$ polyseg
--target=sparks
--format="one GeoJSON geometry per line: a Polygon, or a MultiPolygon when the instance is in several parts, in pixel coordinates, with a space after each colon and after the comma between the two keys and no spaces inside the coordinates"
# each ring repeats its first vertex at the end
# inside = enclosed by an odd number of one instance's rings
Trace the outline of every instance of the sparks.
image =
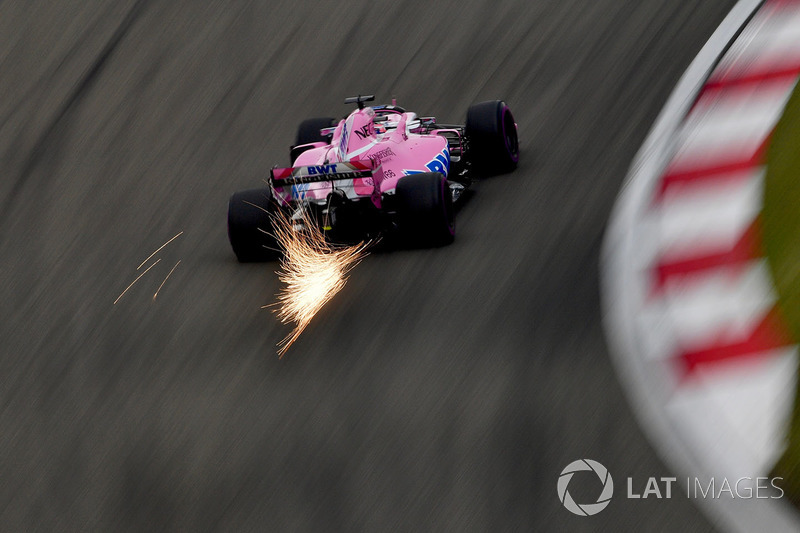
{"type": "Polygon", "coordinates": [[[146,259],[138,266],[136,270],[140,270],[150,259],[169,244],[179,237],[185,232],[181,231],[162,245],[156,250],[146,259]]]}
{"type": "Polygon", "coordinates": [[[314,221],[309,221],[305,212],[302,220],[304,229],[299,231],[293,229],[293,222],[285,216],[276,216],[274,220],[274,230],[276,239],[284,251],[278,278],[284,285],[279,294],[277,316],[285,324],[292,322],[296,325],[293,331],[279,343],[279,357],[283,356],[291,345],[297,340],[319,310],[337,293],[345,286],[349,272],[366,256],[367,250],[372,243],[364,242],[350,246],[336,246],[327,242],[323,233],[314,221]]]}
{"type": "Polygon", "coordinates": [[[151,269],[159,263],[161,260],[160,258],[157,260],[145,270],[119,295],[115,301],[113,305],[115,305],[132,286],[137,282],[151,269]]]}
{"type": "Polygon", "coordinates": [[[181,260],[179,260],[172,268],[169,272],[166,277],[162,282],[153,296],[153,301],[155,301],[158,295],[166,282],[181,262],[181,260]]]}

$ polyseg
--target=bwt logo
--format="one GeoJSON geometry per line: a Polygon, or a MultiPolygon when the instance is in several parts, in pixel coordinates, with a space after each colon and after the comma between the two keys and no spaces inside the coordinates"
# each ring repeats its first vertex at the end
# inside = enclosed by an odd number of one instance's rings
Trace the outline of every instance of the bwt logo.
{"type": "Polygon", "coordinates": [[[591,516],[597,514],[607,507],[613,495],[613,480],[607,469],[601,464],[590,459],[581,459],[570,463],[561,473],[559,477],[557,486],[559,498],[565,508],[576,515],[585,516],[591,516]],[[576,503],[568,491],[568,486],[574,474],[580,471],[593,471],[597,476],[602,485],[602,491],[595,503],[581,504],[576,503]]]}
{"type": "Polygon", "coordinates": [[[332,174],[336,173],[336,164],[331,164],[327,165],[308,166],[308,175],[319,175],[332,174]]]}

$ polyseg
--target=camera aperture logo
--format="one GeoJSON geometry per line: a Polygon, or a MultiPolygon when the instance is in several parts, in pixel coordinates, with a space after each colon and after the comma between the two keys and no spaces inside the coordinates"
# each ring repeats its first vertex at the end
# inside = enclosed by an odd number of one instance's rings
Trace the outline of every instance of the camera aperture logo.
{"type": "Polygon", "coordinates": [[[591,516],[599,513],[608,506],[613,495],[613,480],[606,467],[596,461],[589,459],[581,459],[573,462],[563,469],[559,477],[557,486],[559,498],[566,509],[575,514],[581,516],[591,516]],[[580,471],[593,471],[597,476],[603,487],[601,492],[596,502],[592,503],[580,504],[576,503],[568,491],[568,486],[574,474],[580,471]]]}

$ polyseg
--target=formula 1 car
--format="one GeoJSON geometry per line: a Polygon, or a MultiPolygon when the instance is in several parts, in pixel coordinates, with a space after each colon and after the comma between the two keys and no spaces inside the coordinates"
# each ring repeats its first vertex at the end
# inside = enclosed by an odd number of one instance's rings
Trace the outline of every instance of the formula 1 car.
{"type": "Polygon", "coordinates": [[[272,168],[267,188],[239,191],[230,197],[228,213],[228,235],[233,250],[240,262],[267,261],[278,258],[281,252],[272,232],[274,216],[280,209],[290,218],[296,231],[301,231],[309,221],[319,225],[330,242],[348,243],[381,235],[395,235],[411,246],[439,246],[451,243],[455,235],[455,204],[476,175],[502,174],[516,168],[519,156],[517,127],[509,107],[503,101],[486,101],[469,107],[465,125],[438,124],[434,117],[420,117],[396,105],[364,106],[374,95],[346,98],[345,104],[356,104],[357,108],[344,119],[316,118],[305,120],[299,126],[295,145],[290,148],[291,168],[272,168]]]}

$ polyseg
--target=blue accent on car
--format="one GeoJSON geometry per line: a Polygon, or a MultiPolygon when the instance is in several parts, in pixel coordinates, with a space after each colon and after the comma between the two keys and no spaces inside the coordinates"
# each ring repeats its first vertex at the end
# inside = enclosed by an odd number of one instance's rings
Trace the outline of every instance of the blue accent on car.
{"type": "Polygon", "coordinates": [[[292,186],[291,193],[293,199],[298,199],[303,200],[306,196],[306,192],[310,186],[307,184],[298,184],[292,186]]]}
{"type": "Polygon", "coordinates": [[[435,158],[428,162],[425,166],[427,170],[411,170],[403,169],[403,174],[406,175],[417,174],[425,172],[438,172],[442,174],[446,177],[449,175],[449,165],[450,161],[449,150],[446,146],[435,158]]]}

